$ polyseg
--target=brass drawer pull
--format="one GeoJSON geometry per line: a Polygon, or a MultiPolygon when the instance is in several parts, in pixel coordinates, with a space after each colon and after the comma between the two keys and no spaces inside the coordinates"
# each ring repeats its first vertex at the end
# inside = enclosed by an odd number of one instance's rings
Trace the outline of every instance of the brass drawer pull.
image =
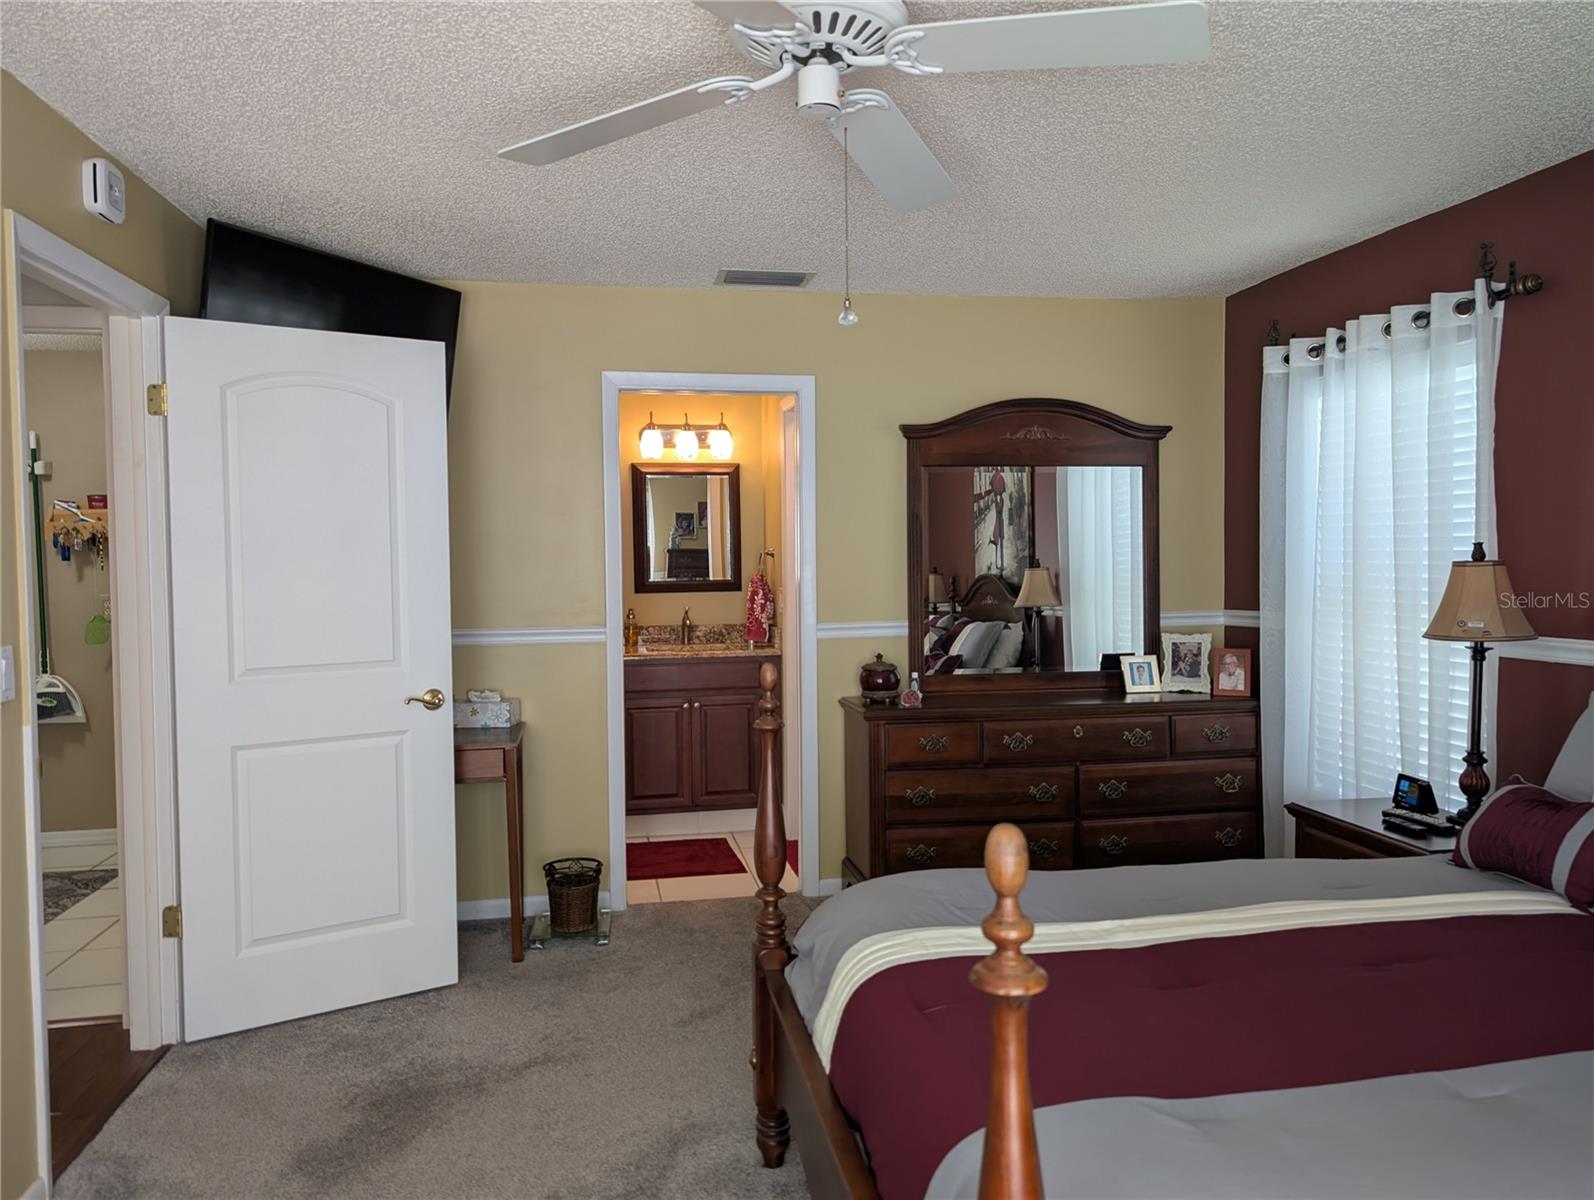
{"type": "Polygon", "coordinates": [[[937,794],[935,789],[923,786],[917,786],[907,791],[904,796],[910,804],[916,807],[926,806],[934,800],[937,794]]]}
{"type": "Polygon", "coordinates": [[[1003,735],[1001,739],[1003,745],[1012,752],[1018,753],[1026,751],[1033,747],[1035,740],[1033,736],[1017,731],[1003,735]]]}
{"type": "Polygon", "coordinates": [[[1202,730],[1202,734],[1209,743],[1220,743],[1227,740],[1233,731],[1230,726],[1220,724],[1206,727],[1202,730]]]}
{"type": "Polygon", "coordinates": [[[1132,747],[1143,747],[1149,745],[1153,738],[1152,730],[1135,728],[1124,731],[1122,735],[1124,741],[1132,747]]]}
{"type": "Polygon", "coordinates": [[[1214,782],[1218,789],[1229,794],[1237,793],[1241,788],[1244,782],[1243,778],[1232,773],[1226,773],[1220,776],[1215,777],[1214,782]]]}
{"type": "Polygon", "coordinates": [[[930,753],[938,753],[943,752],[949,748],[950,744],[949,738],[942,734],[930,734],[918,738],[918,744],[921,750],[930,753]]]}
{"type": "Polygon", "coordinates": [[[1059,790],[1056,786],[1042,782],[1029,787],[1029,794],[1032,799],[1038,802],[1047,802],[1055,800],[1059,794],[1059,790]]]}
{"type": "Polygon", "coordinates": [[[1043,838],[1028,839],[1028,846],[1031,857],[1040,860],[1048,860],[1057,855],[1061,848],[1059,840],[1043,838]]]}
{"type": "Polygon", "coordinates": [[[1077,739],[1083,738],[1085,734],[1085,730],[1083,726],[1077,723],[1072,730],[1073,737],[1077,739]]]}
{"type": "Polygon", "coordinates": [[[910,847],[905,852],[905,858],[914,865],[924,865],[934,860],[939,848],[921,843],[910,847]]]}
{"type": "Polygon", "coordinates": [[[1114,800],[1122,798],[1127,793],[1129,786],[1128,782],[1114,779],[1110,779],[1099,782],[1098,787],[1099,793],[1106,798],[1114,800]]]}
{"type": "Polygon", "coordinates": [[[1098,844],[1100,848],[1108,854],[1115,855],[1123,853],[1129,844],[1128,840],[1118,835],[1114,834],[1100,840],[1098,844]]]}
{"type": "Polygon", "coordinates": [[[1241,833],[1233,828],[1227,827],[1216,833],[1215,838],[1220,844],[1227,848],[1232,848],[1238,845],[1242,839],[1241,833]]]}

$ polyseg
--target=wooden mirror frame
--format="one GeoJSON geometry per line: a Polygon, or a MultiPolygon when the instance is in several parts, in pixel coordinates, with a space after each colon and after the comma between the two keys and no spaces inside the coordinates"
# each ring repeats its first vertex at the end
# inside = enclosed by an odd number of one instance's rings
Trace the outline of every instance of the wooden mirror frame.
{"type": "Polygon", "coordinates": [[[899,426],[907,444],[909,663],[925,692],[989,692],[1055,690],[1118,690],[1120,676],[1100,669],[929,676],[924,673],[923,631],[928,569],[924,524],[928,508],[929,468],[993,466],[1061,467],[1074,466],[1139,466],[1142,470],[1145,653],[1161,653],[1159,548],[1158,459],[1160,442],[1172,427],[1144,425],[1088,405],[1063,399],[1025,398],[987,404],[936,423],[899,426]]]}
{"type": "Polygon", "coordinates": [[[741,565],[741,544],[743,537],[740,496],[739,464],[724,462],[694,463],[668,463],[648,462],[631,464],[633,575],[633,589],[636,594],[682,593],[738,591],[742,588],[741,565]],[[728,550],[729,578],[720,580],[653,580],[649,578],[648,545],[645,530],[647,519],[647,478],[671,475],[727,476],[729,481],[728,507],[733,533],[728,550]]]}

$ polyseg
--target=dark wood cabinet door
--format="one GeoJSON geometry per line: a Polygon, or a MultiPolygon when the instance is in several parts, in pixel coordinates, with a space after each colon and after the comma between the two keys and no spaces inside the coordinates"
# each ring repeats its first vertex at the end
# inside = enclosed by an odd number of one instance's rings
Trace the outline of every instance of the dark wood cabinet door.
{"type": "Polygon", "coordinates": [[[693,752],[691,699],[681,696],[643,694],[626,698],[626,806],[629,813],[684,809],[692,803],[693,779],[692,762],[693,752]]]}
{"type": "Polygon", "coordinates": [[[757,801],[755,744],[752,725],[757,715],[757,697],[744,695],[696,696],[691,702],[693,733],[695,789],[692,802],[695,807],[716,809],[754,807],[757,801]]]}

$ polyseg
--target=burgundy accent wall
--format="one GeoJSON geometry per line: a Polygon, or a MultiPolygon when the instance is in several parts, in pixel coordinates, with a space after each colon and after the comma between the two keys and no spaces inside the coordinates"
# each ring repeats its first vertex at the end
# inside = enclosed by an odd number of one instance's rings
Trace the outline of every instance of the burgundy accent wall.
{"type": "MultiPolygon", "coordinates": [[[[1225,608],[1247,610],[1258,608],[1258,473],[1261,355],[1270,320],[1277,317],[1283,337],[1312,335],[1359,315],[1423,300],[1433,291],[1465,289],[1475,277],[1479,242],[1494,241],[1502,279],[1509,260],[1546,278],[1539,295],[1509,300],[1497,386],[1495,462],[1499,545],[1487,549],[1507,562],[1517,591],[1567,600],[1531,609],[1528,616],[1541,636],[1594,639],[1594,348],[1594,155],[1593,151],[1292,269],[1229,297],[1226,304],[1225,407],[1225,608]]],[[[1512,770],[1540,780],[1594,684],[1594,670],[1560,665],[1505,662],[1501,670],[1499,780],[1512,770]]]]}

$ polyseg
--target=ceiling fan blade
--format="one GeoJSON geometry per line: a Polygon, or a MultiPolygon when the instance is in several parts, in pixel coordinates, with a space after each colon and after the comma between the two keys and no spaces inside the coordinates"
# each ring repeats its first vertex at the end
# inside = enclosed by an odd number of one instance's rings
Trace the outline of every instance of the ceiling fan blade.
{"type": "Polygon", "coordinates": [[[791,28],[796,19],[791,11],[776,0],[693,0],[696,4],[727,24],[739,24],[759,28],[791,28]]]}
{"type": "Polygon", "coordinates": [[[499,157],[533,165],[545,165],[700,112],[725,105],[736,85],[751,85],[752,79],[738,76],[711,79],[515,144],[499,151],[499,157]]]}
{"type": "Polygon", "coordinates": [[[901,46],[922,65],[945,73],[1184,63],[1204,60],[1210,51],[1207,9],[1203,0],[1166,0],[1162,2],[963,20],[901,27],[892,34],[887,47],[901,46]]]}
{"type": "Polygon", "coordinates": [[[887,201],[900,212],[910,212],[957,198],[958,188],[900,110],[884,93],[874,89],[847,89],[846,102],[863,106],[830,122],[835,139],[843,141],[843,130],[849,155],[887,201]]]}

